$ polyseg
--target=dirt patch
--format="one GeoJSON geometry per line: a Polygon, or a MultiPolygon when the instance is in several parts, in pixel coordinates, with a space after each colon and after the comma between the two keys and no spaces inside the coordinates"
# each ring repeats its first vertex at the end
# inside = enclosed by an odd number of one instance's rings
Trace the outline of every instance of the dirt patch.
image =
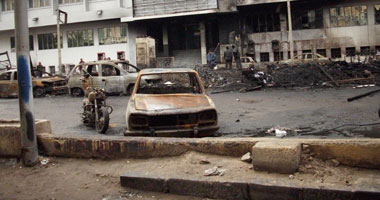
{"type": "MultiPolygon", "coordinates": [[[[238,158],[218,156],[193,152],[189,152],[181,156],[175,157],[144,159],[128,159],[115,161],[68,159],[50,157],[47,164],[25,169],[17,160],[0,159],[0,199],[112,199],[200,199],[195,198],[139,191],[130,189],[125,189],[120,186],[119,176],[126,172],[137,172],[145,174],[166,177],[174,176],[203,180],[238,181],[248,181],[256,179],[281,180],[290,180],[294,186],[330,187],[353,190],[362,188],[380,191],[380,174],[378,170],[371,170],[345,167],[330,161],[323,161],[316,159],[310,154],[303,154],[299,172],[289,175],[254,171],[249,163],[243,162],[238,158]],[[225,171],[222,176],[204,176],[205,170],[216,167],[225,171]]],[[[46,162],[46,157],[41,160],[46,162]]]]}

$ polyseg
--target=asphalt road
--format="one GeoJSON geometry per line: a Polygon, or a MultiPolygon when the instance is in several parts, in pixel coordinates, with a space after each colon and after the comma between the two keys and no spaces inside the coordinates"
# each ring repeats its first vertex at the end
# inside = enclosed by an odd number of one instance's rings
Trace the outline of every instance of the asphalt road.
{"type": "MultiPolygon", "coordinates": [[[[286,127],[291,129],[304,128],[315,130],[327,129],[350,123],[359,123],[380,122],[377,112],[380,106],[379,97],[380,93],[375,95],[351,102],[346,102],[346,98],[380,88],[376,87],[356,89],[348,88],[331,89],[297,89],[293,90],[285,89],[269,89],[244,93],[233,92],[216,94],[210,95],[217,107],[219,118],[220,129],[216,135],[229,137],[244,136],[271,136],[264,132],[270,128],[277,126],[286,127]]],[[[50,119],[54,134],[98,134],[95,130],[84,126],[81,122],[80,114],[83,98],[74,98],[68,95],[63,95],[34,99],[35,118],[40,119],[50,119]]],[[[123,135],[125,128],[125,112],[129,96],[112,96],[108,98],[108,104],[113,105],[114,111],[111,115],[110,127],[106,134],[109,135],[123,135]]],[[[329,137],[353,136],[354,137],[363,135],[371,137],[380,137],[380,126],[368,127],[363,127],[360,129],[351,130],[351,126],[340,129],[343,131],[328,134],[329,137]]],[[[19,116],[18,99],[0,99],[0,119],[17,119],[19,116]]],[[[288,136],[293,134],[288,131],[288,136]]]]}

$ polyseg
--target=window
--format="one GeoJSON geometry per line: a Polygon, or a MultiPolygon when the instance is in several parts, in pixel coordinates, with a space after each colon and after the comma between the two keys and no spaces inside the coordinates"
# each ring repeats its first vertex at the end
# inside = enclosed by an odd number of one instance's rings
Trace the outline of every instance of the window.
{"type": "Polygon", "coordinates": [[[102,76],[120,76],[120,70],[111,65],[109,65],[103,64],[102,67],[102,76]]]}
{"type": "Polygon", "coordinates": [[[378,51],[380,54],[380,46],[376,46],[375,48],[376,52],[377,55],[378,51]]]}
{"type": "Polygon", "coordinates": [[[102,45],[120,43],[126,43],[127,41],[127,31],[126,27],[109,27],[107,28],[102,28],[98,29],[99,40],[99,44],[102,45]]]}
{"type": "Polygon", "coordinates": [[[341,49],[339,48],[335,48],[331,49],[331,58],[341,58],[341,49]]]}
{"type": "Polygon", "coordinates": [[[2,11],[10,11],[14,10],[14,0],[1,0],[1,5],[2,11]]]}
{"type": "Polygon", "coordinates": [[[283,60],[283,52],[274,52],[274,61],[278,61],[283,60]]]}
{"type": "Polygon", "coordinates": [[[76,3],[80,3],[84,1],[82,0],[59,0],[59,4],[67,4],[76,3]]]}
{"type": "Polygon", "coordinates": [[[318,49],[317,48],[316,53],[321,55],[325,57],[327,57],[326,50],[327,49],[318,49]]]}
{"type": "Polygon", "coordinates": [[[247,16],[246,21],[247,26],[249,26],[251,27],[253,32],[256,33],[263,32],[267,32],[280,31],[280,19],[279,14],[262,14],[258,15],[253,15],[247,16]]]}
{"type": "Polygon", "coordinates": [[[307,10],[299,9],[301,10],[296,10],[293,12],[292,13],[293,29],[297,30],[304,29],[310,29],[323,28],[323,10],[321,9],[311,10],[307,10]]]}
{"type": "Polygon", "coordinates": [[[346,50],[346,56],[350,57],[355,56],[355,50],[356,52],[355,47],[347,47],[346,50]]]}
{"type": "Polygon", "coordinates": [[[43,7],[50,6],[50,0],[29,0],[29,8],[34,8],[43,7]]]}
{"type": "Polygon", "coordinates": [[[380,24],[380,5],[374,5],[375,11],[375,22],[376,24],[380,24]]]}
{"type": "MultiPolygon", "coordinates": [[[[15,37],[11,37],[10,39],[11,47],[11,52],[15,52],[16,51],[15,47],[16,49],[15,44],[15,37]]],[[[34,45],[33,36],[31,35],[29,35],[29,46],[31,51],[35,50],[34,49],[34,45]]]]}
{"type": "MultiPolygon", "coordinates": [[[[57,47],[57,34],[55,33],[48,33],[44,34],[39,34],[38,37],[38,46],[39,50],[52,49],[56,49],[57,47]]],[[[62,34],[61,36],[61,42],[62,40],[62,34]]],[[[61,44],[61,49],[62,47],[62,42],[61,44]]]]}
{"type": "Polygon", "coordinates": [[[55,66],[49,66],[50,72],[51,74],[55,74],[55,66]]]}
{"type": "Polygon", "coordinates": [[[269,62],[269,53],[260,53],[260,62],[269,62]]]}
{"type": "Polygon", "coordinates": [[[361,47],[360,50],[360,54],[363,55],[370,55],[370,47],[368,46],[363,46],[365,47],[361,47]]]}
{"type": "Polygon", "coordinates": [[[367,15],[367,6],[352,6],[350,7],[331,8],[330,11],[330,22],[332,27],[356,26],[362,25],[366,25],[368,24],[367,15]]]}
{"type": "Polygon", "coordinates": [[[302,50],[303,55],[305,53],[312,53],[312,51],[310,50],[302,50]]]}
{"type": "Polygon", "coordinates": [[[94,44],[93,35],[93,31],[89,29],[90,30],[86,30],[72,31],[67,32],[68,42],[68,47],[76,47],[89,46],[93,46],[94,44]]]}
{"type": "Polygon", "coordinates": [[[8,73],[5,73],[1,75],[0,76],[0,80],[11,80],[11,72],[6,72],[8,73]]]}

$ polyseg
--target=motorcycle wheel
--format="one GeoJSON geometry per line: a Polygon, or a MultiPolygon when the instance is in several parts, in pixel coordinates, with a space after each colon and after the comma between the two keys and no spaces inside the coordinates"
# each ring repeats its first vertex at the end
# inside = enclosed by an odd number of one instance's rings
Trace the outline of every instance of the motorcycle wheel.
{"type": "Polygon", "coordinates": [[[104,134],[107,130],[109,126],[109,114],[106,107],[102,107],[99,112],[98,116],[98,120],[96,122],[96,128],[97,132],[104,134]]]}

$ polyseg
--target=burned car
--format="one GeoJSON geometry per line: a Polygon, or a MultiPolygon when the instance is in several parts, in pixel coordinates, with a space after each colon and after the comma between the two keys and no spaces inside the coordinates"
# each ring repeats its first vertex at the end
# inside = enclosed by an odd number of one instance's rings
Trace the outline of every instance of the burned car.
{"type": "Polygon", "coordinates": [[[134,89],[127,106],[126,117],[127,129],[125,133],[126,136],[164,136],[195,137],[210,136],[219,129],[217,112],[214,103],[206,93],[200,78],[197,72],[191,69],[183,68],[177,68],[165,69],[156,68],[152,69],[143,69],[139,74],[134,89]]]}
{"type": "MultiPolygon", "coordinates": [[[[44,72],[41,73],[42,77],[32,77],[33,93],[34,97],[43,97],[47,94],[53,95],[58,94],[66,94],[68,90],[67,88],[66,81],[64,78],[58,76],[54,76],[50,74],[44,72]]],[[[18,97],[18,89],[17,70],[9,70],[0,74],[0,97],[18,97]]]]}
{"type": "Polygon", "coordinates": [[[102,61],[87,62],[82,64],[78,65],[72,69],[68,76],[68,83],[69,91],[72,96],[83,96],[84,92],[85,92],[87,87],[91,84],[93,88],[94,87],[99,88],[104,88],[106,94],[131,94],[137,77],[138,72],[140,69],[132,65],[125,61],[102,60],[102,61]],[[91,82],[90,84],[90,79],[83,78],[83,75],[91,75],[91,82]]]}

